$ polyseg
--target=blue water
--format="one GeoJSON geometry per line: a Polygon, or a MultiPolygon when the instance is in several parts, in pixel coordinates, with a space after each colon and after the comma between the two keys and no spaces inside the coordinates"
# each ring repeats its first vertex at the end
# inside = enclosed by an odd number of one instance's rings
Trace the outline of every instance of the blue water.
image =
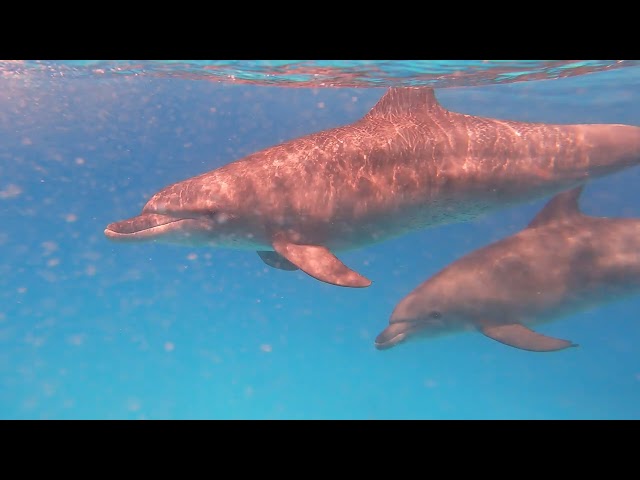
{"type": "MultiPolygon", "coordinates": [[[[437,227],[339,256],[343,261],[375,282],[369,289],[338,288],[315,281],[301,272],[285,272],[269,268],[253,252],[146,244],[113,244],[102,233],[107,223],[137,214],[151,194],[170,183],[210,170],[257,150],[294,137],[354,121],[367,112],[384,92],[384,88],[295,88],[150,75],[45,75],[20,71],[0,76],[0,419],[33,419],[200,419],[633,419],[640,418],[640,297],[630,298],[539,327],[539,332],[578,342],[582,347],[551,354],[537,354],[510,348],[474,333],[404,344],[388,351],[376,351],[372,341],[386,325],[393,306],[421,282],[463,254],[520,230],[544,204],[543,200],[496,212],[471,222],[437,227]]],[[[460,112],[517,120],[562,123],[622,123],[640,125],[640,66],[631,66],[582,76],[437,90],[438,98],[445,107],[460,112]]],[[[639,167],[588,184],[580,203],[587,214],[611,216],[640,216],[639,167]]]]}

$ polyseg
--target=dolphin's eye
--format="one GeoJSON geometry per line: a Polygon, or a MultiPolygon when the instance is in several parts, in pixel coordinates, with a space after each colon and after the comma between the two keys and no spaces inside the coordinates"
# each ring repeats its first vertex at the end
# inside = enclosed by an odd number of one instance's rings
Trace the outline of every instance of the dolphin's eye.
{"type": "Polygon", "coordinates": [[[442,317],[442,313],[438,311],[433,311],[429,313],[429,317],[434,319],[438,319],[442,317]]]}

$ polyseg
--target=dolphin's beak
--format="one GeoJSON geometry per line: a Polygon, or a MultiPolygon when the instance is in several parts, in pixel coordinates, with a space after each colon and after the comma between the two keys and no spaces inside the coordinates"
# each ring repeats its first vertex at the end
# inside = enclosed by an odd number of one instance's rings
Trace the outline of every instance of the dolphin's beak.
{"type": "Polygon", "coordinates": [[[407,322],[391,323],[389,326],[378,335],[375,341],[375,347],[380,350],[388,349],[402,342],[414,328],[414,324],[407,322]]]}
{"type": "Polygon", "coordinates": [[[157,237],[175,229],[178,223],[185,220],[167,215],[144,213],[135,217],[109,224],[104,231],[107,238],[116,241],[139,241],[148,240],[157,237]]]}

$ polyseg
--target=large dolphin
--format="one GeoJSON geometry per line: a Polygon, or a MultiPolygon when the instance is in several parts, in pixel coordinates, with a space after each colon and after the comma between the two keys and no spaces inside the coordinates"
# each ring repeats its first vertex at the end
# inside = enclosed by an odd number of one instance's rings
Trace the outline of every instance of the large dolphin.
{"type": "Polygon", "coordinates": [[[606,218],[583,215],[578,206],[578,201],[583,185],[554,196],[526,228],[513,235],[467,254],[449,265],[424,282],[399,302],[392,313],[388,326],[376,339],[376,347],[380,349],[390,348],[407,339],[430,338],[469,330],[478,331],[490,338],[513,347],[536,352],[556,351],[577,345],[570,341],[542,335],[528,327],[551,321],[640,292],[640,219],[606,218]]]}
{"type": "Polygon", "coordinates": [[[411,88],[390,88],[365,116],[351,124],[303,136],[257,152],[209,172],[165,187],[150,199],[139,216],[109,224],[104,235],[114,241],[157,241],[255,250],[267,265],[285,270],[301,270],[319,280],[339,286],[368,287],[371,281],[343,264],[333,253],[358,248],[429,226],[472,219],[483,212],[553,194],[640,162],[640,127],[610,124],[582,125],[555,125],[499,120],[450,112],[439,104],[431,87],[411,88]]]}

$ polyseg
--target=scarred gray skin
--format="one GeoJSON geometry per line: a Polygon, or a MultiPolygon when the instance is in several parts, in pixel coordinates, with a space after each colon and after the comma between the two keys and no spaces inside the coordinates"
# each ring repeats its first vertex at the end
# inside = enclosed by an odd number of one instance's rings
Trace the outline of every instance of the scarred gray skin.
{"type": "Polygon", "coordinates": [[[582,214],[578,207],[578,199],[583,186],[556,195],[530,223],[528,227],[513,235],[472,252],[451,263],[416,288],[398,303],[391,316],[388,327],[378,335],[375,344],[378,349],[388,349],[404,341],[437,337],[468,331],[479,331],[495,340],[520,349],[541,352],[561,350],[576,345],[569,341],[541,335],[528,328],[546,323],[640,292],[640,219],[592,217],[582,214]]]}
{"type": "Polygon", "coordinates": [[[498,120],[449,112],[438,103],[431,88],[390,88],[365,117],[351,124],[307,135],[257,152],[209,172],[165,187],[150,199],[139,216],[107,225],[105,235],[113,241],[158,241],[279,252],[283,265],[270,265],[292,270],[298,268],[325,282],[346,286],[367,286],[372,282],[346,267],[330,253],[359,248],[423,228],[451,222],[466,221],[491,210],[542,197],[637,164],[640,160],[640,127],[620,125],[553,125],[498,120]],[[325,247],[310,250],[300,245],[325,247]]]}

